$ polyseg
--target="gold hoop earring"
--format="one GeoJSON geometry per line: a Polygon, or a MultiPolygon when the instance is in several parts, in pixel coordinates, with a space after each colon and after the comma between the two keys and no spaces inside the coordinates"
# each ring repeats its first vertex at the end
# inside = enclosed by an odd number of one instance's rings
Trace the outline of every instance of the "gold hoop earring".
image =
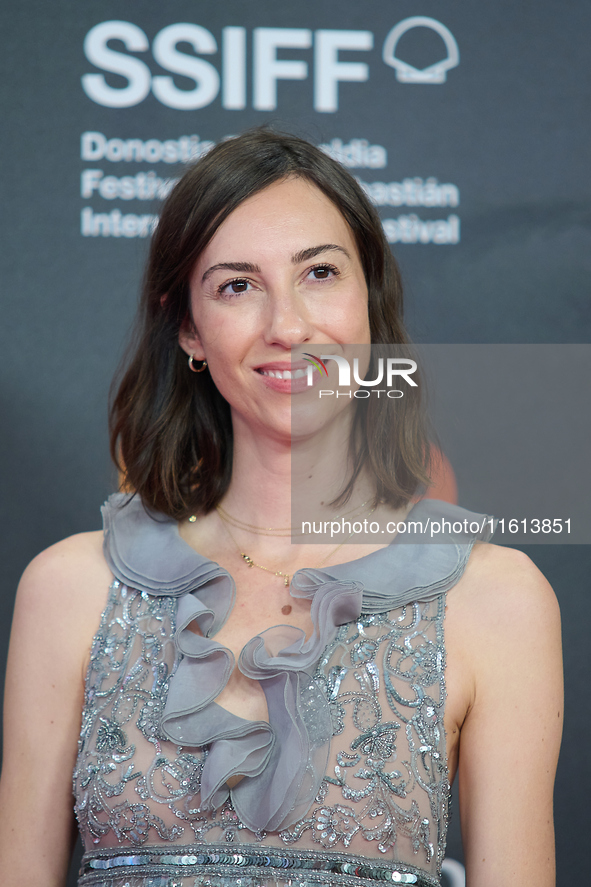
{"type": "Polygon", "coordinates": [[[200,368],[195,368],[195,360],[193,355],[190,355],[188,359],[188,364],[191,371],[196,373],[200,373],[204,371],[208,365],[206,360],[203,360],[200,368]]]}

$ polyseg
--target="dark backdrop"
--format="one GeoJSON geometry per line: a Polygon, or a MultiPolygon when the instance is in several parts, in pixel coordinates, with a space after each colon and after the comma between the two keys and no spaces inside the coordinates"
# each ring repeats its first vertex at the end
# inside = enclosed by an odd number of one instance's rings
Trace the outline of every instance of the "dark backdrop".
{"type": "MultiPolygon", "coordinates": [[[[1,365],[3,493],[1,643],[3,665],[16,584],[23,567],[36,552],[67,534],[99,527],[98,507],[115,485],[107,454],[106,409],[108,387],[134,312],[150,222],[159,210],[153,184],[180,174],[182,163],[164,161],[255,124],[272,123],[329,146],[370,189],[402,267],[407,289],[407,320],[413,337],[421,342],[590,343],[591,323],[587,277],[590,260],[588,54],[591,8],[584,0],[546,0],[477,4],[463,0],[377,0],[280,4],[266,0],[207,2],[137,0],[133,3],[25,0],[2,8],[2,283],[1,365]],[[392,51],[392,29],[402,21],[407,28],[392,51]],[[274,59],[299,63],[274,69],[274,59]]],[[[588,690],[589,547],[553,545],[526,549],[555,587],[563,611],[567,694],[565,736],[556,792],[558,885],[573,884],[582,873],[589,822],[587,744],[591,725],[588,690]]],[[[461,860],[457,826],[453,826],[449,855],[461,860]]]]}

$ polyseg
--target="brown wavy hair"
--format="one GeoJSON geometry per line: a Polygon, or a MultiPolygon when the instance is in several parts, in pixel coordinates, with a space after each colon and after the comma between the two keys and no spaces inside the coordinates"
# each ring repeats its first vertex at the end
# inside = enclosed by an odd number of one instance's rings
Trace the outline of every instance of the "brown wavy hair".
{"type": "MultiPolygon", "coordinates": [[[[403,295],[399,270],[386,241],[379,216],[354,178],[338,163],[310,143],[292,135],[257,129],[221,142],[187,171],[167,198],[152,240],[133,343],[113,383],[110,413],[111,456],[123,475],[125,488],[137,491],[146,505],[180,521],[193,513],[207,513],[221,501],[231,481],[233,442],[230,408],[207,372],[194,374],[187,368],[187,356],[178,343],[179,329],[190,315],[189,278],[200,255],[224,220],[247,198],[289,175],[304,178],[318,187],[340,211],[353,233],[366,279],[371,340],[374,345],[409,343],[402,324],[403,295]]],[[[346,501],[361,470],[367,465],[376,477],[376,498],[399,508],[415,495],[418,485],[427,481],[428,444],[418,396],[396,400],[396,409],[380,409],[379,397],[358,401],[350,444],[353,473],[337,502],[346,501]]]]}

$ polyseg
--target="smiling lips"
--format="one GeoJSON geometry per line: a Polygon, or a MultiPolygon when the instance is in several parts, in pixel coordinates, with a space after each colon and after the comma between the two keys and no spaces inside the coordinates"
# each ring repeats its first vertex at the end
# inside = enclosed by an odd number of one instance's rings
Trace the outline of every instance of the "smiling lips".
{"type": "Polygon", "coordinates": [[[298,369],[294,371],[284,370],[286,371],[276,370],[270,370],[260,369],[257,371],[263,375],[279,379],[287,380],[303,378],[307,375],[307,370],[302,369],[298,369]]]}
{"type": "MultiPolygon", "coordinates": [[[[258,367],[254,370],[264,379],[265,385],[273,390],[283,393],[299,393],[310,390],[308,383],[308,371],[310,364],[299,362],[291,365],[288,370],[286,364],[272,363],[258,367]]],[[[314,369],[313,378],[314,385],[319,377],[318,372],[314,369]]]]}

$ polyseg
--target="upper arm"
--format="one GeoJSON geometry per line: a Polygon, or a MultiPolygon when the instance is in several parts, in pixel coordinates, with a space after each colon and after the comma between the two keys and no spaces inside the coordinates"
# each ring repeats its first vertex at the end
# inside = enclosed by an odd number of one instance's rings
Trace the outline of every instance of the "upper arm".
{"type": "Polygon", "coordinates": [[[560,618],[556,599],[550,585],[522,552],[493,549],[482,556],[473,576],[476,586],[471,592],[479,599],[474,602],[467,639],[473,666],[473,699],[460,733],[459,776],[460,810],[469,887],[483,887],[514,882],[523,887],[551,887],[554,883],[553,786],[562,728],[562,679],[560,618]]]}
{"type": "Polygon", "coordinates": [[[3,883],[7,885],[29,883],[45,887],[64,883],[74,834],[72,772],[76,756],[84,689],[84,669],[91,641],[106,599],[110,576],[101,554],[96,534],[85,534],[64,541],[39,555],[25,571],[17,593],[8,658],[4,712],[4,747],[2,777],[0,784],[0,850],[3,883]]]}

